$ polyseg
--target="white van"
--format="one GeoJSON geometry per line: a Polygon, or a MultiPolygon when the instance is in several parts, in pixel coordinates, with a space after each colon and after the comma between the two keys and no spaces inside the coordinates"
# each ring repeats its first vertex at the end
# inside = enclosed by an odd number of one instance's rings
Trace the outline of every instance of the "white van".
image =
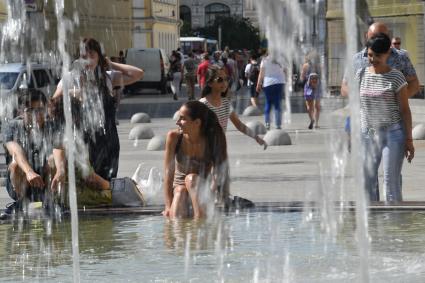
{"type": "Polygon", "coordinates": [[[144,74],[143,79],[133,84],[125,87],[130,91],[142,88],[153,88],[157,89],[161,91],[161,93],[166,93],[167,89],[167,76],[170,66],[169,60],[165,53],[164,49],[154,48],[131,48],[126,50],[125,59],[126,64],[135,66],[144,70],[144,74]]]}
{"type": "Polygon", "coordinates": [[[57,82],[53,79],[52,72],[48,65],[36,63],[32,63],[28,66],[22,63],[9,63],[5,64],[0,64],[0,89],[2,95],[7,95],[14,92],[18,90],[21,85],[26,81],[26,87],[30,88],[34,88],[44,93],[47,99],[52,96],[56,88],[57,82]]]}

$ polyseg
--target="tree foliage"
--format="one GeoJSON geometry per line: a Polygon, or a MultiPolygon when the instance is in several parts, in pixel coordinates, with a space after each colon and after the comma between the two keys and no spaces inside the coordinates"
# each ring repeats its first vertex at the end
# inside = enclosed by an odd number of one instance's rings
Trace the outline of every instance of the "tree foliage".
{"type": "Polygon", "coordinates": [[[217,17],[213,23],[214,24],[195,30],[192,35],[199,35],[203,37],[212,38],[218,40],[218,34],[219,26],[221,26],[222,34],[222,47],[229,46],[230,49],[240,49],[244,48],[252,50],[257,50],[260,46],[260,39],[259,32],[258,28],[254,27],[249,19],[233,15],[229,17],[217,17]]]}

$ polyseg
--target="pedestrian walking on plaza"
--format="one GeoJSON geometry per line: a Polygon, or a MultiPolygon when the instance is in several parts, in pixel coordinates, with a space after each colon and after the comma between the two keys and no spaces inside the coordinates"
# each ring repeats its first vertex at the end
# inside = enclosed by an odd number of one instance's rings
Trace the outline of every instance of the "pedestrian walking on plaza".
{"type": "Polygon", "coordinates": [[[284,85],[286,81],[284,68],[274,59],[268,54],[262,61],[260,67],[260,72],[258,80],[256,89],[259,94],[263,89],[265,96],[265,108],[264,112],[266,127],[269,131],[270,127],[270,112],[273,105],[274,108],[275,120],[275,124],[277,129],[281,129],[282,123],[282,108],[281,103],[284,96],[284,85]]]}
{"type": "Polygon", "coordinates": [[[259,92],[257,92],[257,86],[260,70],[260,66],[257,60],[258,59],[257,55],[253,54],[250,57],[250,61],[247,65],[245,69],[245,76],[247,80],[247,85],[249,89],[251,100],[251,104],[256,107],[258,107],[258,100],[259,92]]]}
{"type": "Polygon", "coordinates": [[[308,53],[305,57],[305,61],[301,68],[300,79],[303,88],[304,96],[306,103],[307,112],[308,112],[310,120],[308,128],[312,129],[315,123],[315,128],[319,128],[318,121],[319,123],[320,107],[321,88],[320,81],[320,68],[319,59],[317,53],[313,50],[308,53]],[[310,76],[313,72],[317,76],[312,77],[312,81],[309,81],[310,76]],[[312,84],[308,84],[308,82],[312,82],[312,84]]]}
{"type": "Polygon", "coordinates": [[[198,101],[189,101],[182,106],[179,111],[178,130],[168,131],[164,164],[164,182],[165,208],[163,215],[171,218],[192,216],[196,218],[205,217],[209,206],[214,205],[215,199],[219,203],[224,203],[229,197],[229,171],[226,138],[215,113],[202,103],[198,101]],[[189,203],[192,208],[192,214],[189,209],[189,203]]]}
{"type": "Polygon", "coordinates": [[[391,53],[391,40],[386,34],[380,33],[368,39],[366,45],[368,58],[371,65],[358,70],[355,78],[359,85],[360,105],[361,136],[365,151],[363,168],[365,181],[365,188],[371,201],[379,201],[378,176],[378,170],[382,158],[384,175],[384,189],[386,193],[387,201],[402,201],[401,173],[404,155],[410,163],[414,156],[414,149],[412,135],[412,118],[408,100],[409,96],[406,79],[402,73],[387,64],[387,60],[391,53]]]}
{"type": "Polygon", "coordinates": [[[307,112],[310,119],[310,123],[307,129],[312,129],[315,123],[315,128],[319,128],[319,124],[320,106],[321,91],[319,81],[319,75],[316,73],[310,73],[308,77],[307,81],[304,86],[304,96],[306,103],[307,112]]]}
{"type": "MultiPolygon", "coordinates": [[[[419,81],[415,69],[408,56],[405,54],[399,52],[394,48],[390,48],[390,53],[386,63],[392,68],[399,70],[404,76],[407,82],[407,88],[408,96],[411,97],[415,95],[419,90],[419,81]]],[[[365,47],[353,56],[353,68],[355,73],[364,68],[370,66],[370,64],[367,53],[367,48],[365,47]]],[[[366,34],[366,40],[367,40],[380,33],[386,34],[388,37],[390,32],[386,24],[382,22],[376,22],[370,25],[366,34]]],[[[348,96],[349,92],[348,85],[348,80],[347,73],[345,73],[341,86],[341,92],[342,96],[348,96]]],[[[350,117],[347,117],[345,127],[348,137],[348,148],[351,149],[351,121],[350,117]]],[[[378,176],[375,182],[378,186],[378,176]]],[[[376,191],[379,192],[379,188],[377,186],[376,191]]],[[[377,196],[379,201],[379,193],[377,196]]]]}
{"type": "Polygon", "coordinates": [[[184,77],[187,89],[188,99],[190,100],[194,100],[195,98],[195,91],[196,75],[197,65],[193,52],[189,52],[188,57],[189,58],[185,60],[184,65],[184,77]]]}
{"type": "Polygon", "coordinates": [[[236,113],[232,108],[230,99],[227,97],[228,85],[228,78],[225,69],[215,65],[208,67],[208,70],[206,80],[206,85],[202,92],[202,97],[200,101],[208,106],[217,116],[220,124],[225,132],[227,131],[227,126],[229,119],[240,132],[254,139],[259,145],[263,145],[265,150],[267,146],[264,140],[257,135],[241,121],[236,113]]]}
{"type": "Polygon", "coordinates": [[[207,71],[210,64],[209,59],[209,55],[208,53],[204,53],[202,56],[202,60],[197,69],[197,80],[201,91],[204,89],[205,85],[207,71]]]}
{"type": "Polygon", "coordinates": [[[171,56],[170,59],[170,70],[172,78],[171,84],[171,88],[173,95],[173,99],[177,101],[180,93],[180,84],[182,77],[183,65],[182,67],[181,60],[181,56],[177,51],[173,51],[171,56]]]}

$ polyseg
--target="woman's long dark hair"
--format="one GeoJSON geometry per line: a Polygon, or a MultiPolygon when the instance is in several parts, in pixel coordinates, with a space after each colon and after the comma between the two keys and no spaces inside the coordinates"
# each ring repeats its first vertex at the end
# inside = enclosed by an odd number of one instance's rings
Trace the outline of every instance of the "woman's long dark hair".
{"type": "Polygon", "coordinates": [[[212,165],[214,174],[217,179],[217,184],[219,188],[218,195],[220,201],[225,200],[229,194],[229,171],[227,151],[227,144],[225,135],[217,117],[215,113],[204,104],[198,101],[189,101],[183,105],[188,109],[188,113],[192,120],[200,119],[201,123],[201,134],[206,140],[205,154],[204,155],[207,163],[212,165]]]}
{"type": "Polygon", "coordinates": [[[107,80],[111,80],[106,72],[109,67],[99,42],[93,38],[83,38],[82,43],[84,50],[80,50],[79,58],[83,56],[84,52],[93,51],[98,54],[99,61],[97,66],[95,69],[95,75],[96,81],[99,87],[99,91],[102,93],[109,93],[110,89],[109,91],[107,84],[107,80]]]}
{"type": "MultiPolygon", "coordinates": [[[[201,93],[201,96],[202,98],[210,94],[212,90],[212,89],[209,85],[209,83],[212,83],[219,75],[218,76],[219,71],[224,70],[225,70],[224,67],[222,67],[218,65],[212,65],[208,67],[206,75],[206,81],[205,86],[201,93]]],[[[227,95],[228,89],[226,89],[226,91],[222,93],[221,97],[226,97],[227,95]]]]}

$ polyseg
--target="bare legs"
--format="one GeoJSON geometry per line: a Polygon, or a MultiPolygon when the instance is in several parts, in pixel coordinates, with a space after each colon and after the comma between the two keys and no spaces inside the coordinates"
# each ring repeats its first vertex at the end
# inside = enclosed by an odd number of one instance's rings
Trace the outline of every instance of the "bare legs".
{"type": "Polygon", "coordinates": [[[198,186],[199,176],[196,174],[188,174],[185,179],[185,186],[181,185],[174,188],[173,194],[173,198],[170,210],[170,218],[188,217],[188,200],[190,200],[192,204],[193,214],[194,218],[200,218],[205,217],[205,207],[200,203],[199,196],[198,186]]]}
{"type": "Polygon", "coordinates": [[[188,215],[188,209],[187,205],[188,201],[188,194],[187,190],[185,186],[178,186],[174,188],[173,194],[173,198],[172,203],[170,209],[170,217],[173,218],[178,218],[187,217],[188,215]]]}
{"type": "Polygon", "coordinates": [[[11,162],[8,168],[10,173],[10,179],[14,190],[18,199],[20,199],[25,195],[25,191],[28,189],[29,185],[27,179],[26,181],[26,176],[24,172],[23,172],[15,161],[11,162]]]}
{"type": "Polygon", "coordinates": [[[315,128],[319,128],[318,124],[320,113],[320,100],[318,99],[315,100],[313,99],[309,100],[306,100],[306,107],[308,115],[310,119],[309,129],[312,129],[314,124],[315,124],[315,128]]]}
{"type": "Polygon", "coordinates": [[[315,128],[319,128],[319,119],[321,106],[320,105],[320,99],[316,99],[315,102],[315,128]]]}

